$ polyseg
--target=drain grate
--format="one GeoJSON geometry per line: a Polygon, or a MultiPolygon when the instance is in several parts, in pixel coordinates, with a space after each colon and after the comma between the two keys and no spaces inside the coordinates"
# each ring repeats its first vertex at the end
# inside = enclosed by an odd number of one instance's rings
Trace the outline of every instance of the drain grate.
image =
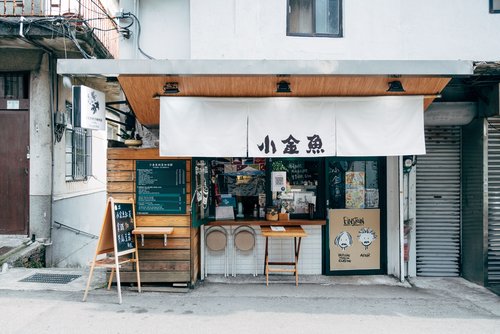
{"type": "Polygon", "coordinates": [[[30,276],[19,281],[22,282],[42,283],[61,284],[65,284],[69,283],[78,278],[82,276],[81,275],[59,274],[53,274],[37,273],[35,274],[30,276]]]}

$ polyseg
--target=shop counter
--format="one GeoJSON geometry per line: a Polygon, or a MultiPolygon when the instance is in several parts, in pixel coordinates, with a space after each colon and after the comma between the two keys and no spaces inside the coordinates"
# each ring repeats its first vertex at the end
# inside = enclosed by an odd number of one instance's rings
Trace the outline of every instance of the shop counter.
{"type": "Polygon", "coordinates": [[[325,225],[327,220],[317,220],[301,219],[279,220],[278,221],[251,219],[243,219],[241,220],[219,220],[210,222],[205,225],[212,226],[226,226],[243,225],[266,226],[292,226],[315,225],[325,225]]]}
{"type": "MultiPolygon", "coordinates": [[[[265,263],[265,250],[266,238],[262,233],[262,227],[267,226],[284,226],[282,227],[294,226],[301,227],[307,233],[307,237],[302,240],[300,251],[300,260],[297,266],[298,274],[315,275],[320,275],[322,271],[322,227],[326,224],[326,220],[292,219],[286,221],[282,220],[274,221],[248,219],[236,220],[222,220],[209,222],[202,227],[202,232],[213,226],[219,226],[224,227],[227,231],[227,253],[229,257],[229,264],[231,265],[234,252],[234,247],[233,232],[240,226],[250,226],[254,228],[256,236],[256,249],[257,263],[265,263]]],[[[293,238],[279,238],[273,241],[273,245],[269,244],[269,261],[274,262],[285,262],[290,260],[290,254],[295,254],[295,250],[293,238]]],[[[206,274],[224,274],[228,269],[226,269],[223,252],[207,252],[206,257],[208,264],[206,268],[202,265],[202,271],[206,270],[206,274]]],[[[254,263],[253,256],[246,254],[240,254],[236,260],[237,265],[233,273],[238,274],[254,274],[254,263]]],[[[257,265],[257,274],[265,274],[264,266],[257,265]]],[[[205,252],[204,238],[202,237],[201,241],[202,251],[205,252]]],[[[229,267],[229,272],[233,272],[232,268],[229,267]]],[[[206,258],[202,257],[202,262],[206,258]]]]}

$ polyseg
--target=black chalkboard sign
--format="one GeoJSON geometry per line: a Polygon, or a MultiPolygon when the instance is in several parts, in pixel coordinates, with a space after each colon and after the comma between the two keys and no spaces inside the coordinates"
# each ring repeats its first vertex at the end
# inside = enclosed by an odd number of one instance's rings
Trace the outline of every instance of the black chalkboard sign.
{"type": "Polygon", "coordinates": [[[134,229],[134,212],[133,203],[121,203],[115,201],[113,205],[113,213],[116,235],[116,239],[117,249],[118,253],[129,250],[135,248],[135,244],[134,239],[132,232],[134,229]]]}
{"type": "Polygon", "coordinates": [[[107,200],[106,209],[94,259],[92,263],[83,299],[84,302],[86,299],[93,273],[95,267],[100,267],[111,268],[110,284],[116,271],[116,280],[118,291],[119,301],[120,305],[122,301],[119,270],[122,264],[129,262],[135,263],[135,269],[137,277],[138,290],[141,292],[138,251],[136,247],[136,236],[132,234],[135,227],[135,218],[134,203],[132,199],[128,200],[116,200],[111,197],[107,200]],[[102,257],[103,253],[107,256],[102,257]],[[101,256],[100,260],[97,256],[101,256]],[[131,254],[131,256],[125,256],[131,254]]]}
{"type": "Polygon", "coordinates": [[[137,214],[186,214],[186,160],[138,160],[136,163],[136,192],[137,214]]]}
{"type": "Polygon", "coordinates": [[[319,179],[319,161],[315,160],[299,159],[272,159],[272,171],[283,171],[287,172],[287,180],[290,185],[313,185],[317,183],[319,179]]]}

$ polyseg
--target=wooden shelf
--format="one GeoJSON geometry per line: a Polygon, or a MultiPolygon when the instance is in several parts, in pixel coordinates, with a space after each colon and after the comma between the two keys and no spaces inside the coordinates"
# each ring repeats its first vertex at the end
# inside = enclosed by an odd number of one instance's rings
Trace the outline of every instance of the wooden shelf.
{"type": "Polygon", "coordinates": [[[132,232],[132,234],[137,235],[141,235],[141,244],[143,248],[144,246],[144,235],[164,235],[164,247],[168,246],[167,245],[167,235],[172,234],[174,229],[173,227],[136,227],[132,232]]]}

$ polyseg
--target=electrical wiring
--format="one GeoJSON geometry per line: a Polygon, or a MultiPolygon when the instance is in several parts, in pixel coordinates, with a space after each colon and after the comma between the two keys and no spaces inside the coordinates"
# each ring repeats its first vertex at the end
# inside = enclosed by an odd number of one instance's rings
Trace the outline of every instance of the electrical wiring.
{"type": "MultiPolygon", "coordinates": [[[[94,12],[103,16],[100,17],[85,19],[79,18],[78,16],[68,17],[59,16],[36,18],[24,18],[24,23],[23,34],[25,35],[25,39],[43,49],[46,49],[41,44],[37,42],[32,33],[34,27],[43,29],[52,33],[52,38],[59,37],[64,37],[64,54],[67,59],[67,51],[66,38],[72,42],[83,57],[87,59],[96,58],[93,51],[89,52],[82,47],[76,35],[77,32],[86,33],[93,33],[93,31],[111,31],[115,30],[119,32],[119,29],[115,21],[94,1],[93,2],[103,13],[95,11],[94,12]],[[111,20],[113,23],[113,28],[105,29],[94,27],[89,23],[100,20],[111,20]],[[74,28],[78,25],[78,31],[74,28]]],[[[3,24],[14,27],[18,27],[20,23],[19,19],[15,20],[8,20],[0,17],[0,24],[3,24]]],[[[130,27],[134,22],[133,20],[124,27],[126,28],[130,27]]]]}
{"type": "Polygon", "coordinates": [[[140,46],[140,45],[141,25],[139,19],[132,13],[130,13],[130,17],[131,15],[137,23],[138,27],[137,43],[137,47],[140,53],[149,59],[154,60],[155,58],[144,52],[140,46]]]}
{"type": "MultiPolygon", "coordinates": [[[[87,53],[81,46],[76,37],[75,29],[71,27],[70,21],[59,17],[58,18],[48,19],[31,20],[27,22],[28,27],[25,33],[29,34],[29,30],[31,25],[41,27],[47,29],[51,31],[59,36],[67,38],[75,45],[84,58],[89,59],[95,58],[96,57],[87,53]],[[52,26],[41,23],[52,23],[52,26]]],[[[90,31],[90,29],[87,30],[90,31]]]]}

